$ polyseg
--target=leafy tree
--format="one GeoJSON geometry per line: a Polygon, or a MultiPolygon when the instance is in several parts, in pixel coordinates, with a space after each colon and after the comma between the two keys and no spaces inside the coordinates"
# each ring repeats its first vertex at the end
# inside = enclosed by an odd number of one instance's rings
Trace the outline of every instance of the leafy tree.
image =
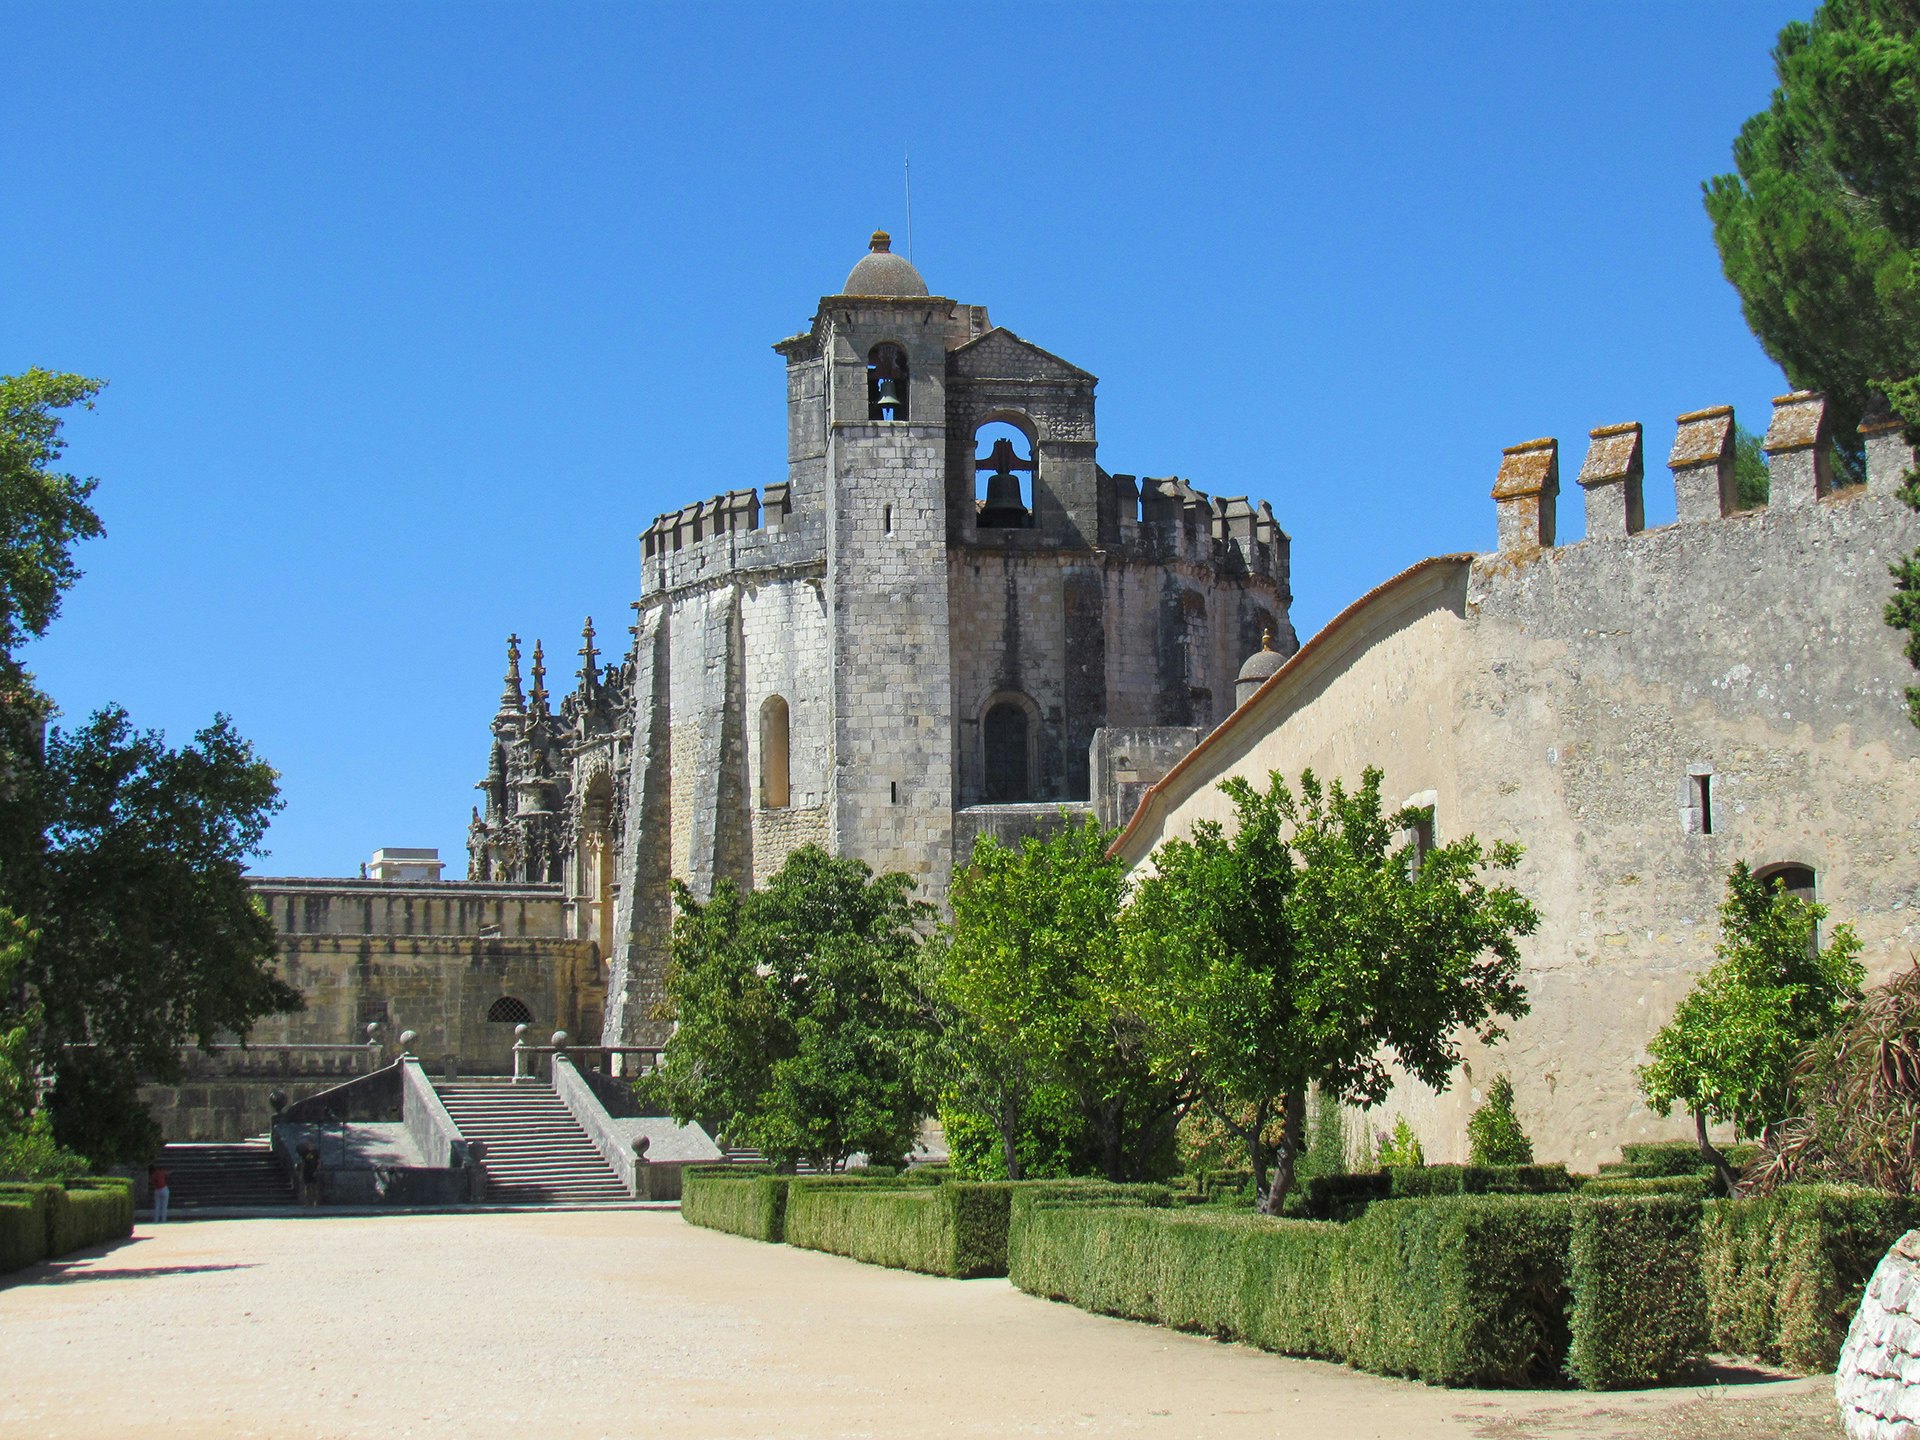
{"type": "Polygon", "coordinates": [[[273,974],[274,934],[245,882],[244,869],[278,804],[275,774],[221,715],[179,750],[110,707],[70,733],[48,728],[56,709],[18,663],[17,645],[44,633],[78,574],[70,546],[102,531],[87,502],[96,483],[53,470],[64,448],[61,410],[91,403],[100,382],[36,370],[0,380],[0,904],[31,925],[37,939],[18,959],[0,1007],[19,1015],[35,1062],[54,1075],[52,1121],[59,1140],[99,1162],[141,1159],[158,1138],[135,1093],[138,1076],[175,1077],[179,1046],[246,1032],[261,1015],[298,1008],[301,996],[273,974]]]}
{"type": "Polygon", "coordinates": [[[794,852],[764,888],[747,892],[723,879],[704,904],[678,883],[666,998],[659,1017],[677,1022],[659,1071],[639,1084],[644,1099],[789,1166],[802,1159],[835,1170],[857,1151],[882,1162],[908,1154],[919,1122],[932,1108],[928,1087],[930,1016],[920,987],[919,928],[931,918],[931,907],[911,899],[913,881],[901,873],[874,874],[865,864],[810,845],[794,852]]]}
{"type": "Polygon", "coordinates": [[[1181,1086],[1154,1075],[1141,1054],[1143,1036],[1135,1019],[1114,1004],[1111,984],[1126,866],[1106,854],[1113,835],[1091,820],[1009,848],[983,835],[951,889],[952,921],[932,950],[949,1084],[943,1113],[957,1119],[964,1134],[968,1113],[984,1118],[1001,1140],[997,1172],[1021,1179],[1035,1157],[1074,1173],[1096,1168],[1114,1180],[1146,1178],[1170,1168],[1173,1136],[1183,1107],[1181,1086]]]}
{"type": "Polygon", "coordinates": [[[1762,435],[1735,423],[1734,463],[1737,503],[1742,510],[1765,506],[1770,496],[1770,469],[1764,452],[1762,435]]]}
{"type": "Polygon", "coordinates": [[[85,1172],[85,1159],[61,1148],[54,1139],[49,1114],[40,1104],[31,1040],[39,1016],[31,1006],[12,1014],[7,996],[16,995],[20,970],[40,937],[15,914],[0,908],[0,1180],[53,1178],[85,1172]]]}
{"type": "Polygon", "coordinates": [[[1780,33],[1773,54],[1778,85],[1768,109],[1746,120],[1734,145],[1735,173],[1709,180],[1704,195],[1725,272],[1740,294],[1749,327],[1794,384],[1826,391],[1839,442],[1849,444],[1877,389],[1920,372],[1920,4],[1913,0],[1827,0],[1808,22],[1790,22],[1780,33]]]}
{"type": "Polygon", "coordinates": [[[1650,1107],[1663,1117],[1679,1106],[1694,1116],[1698,1145],[1730,1192],[1737,1182],[1727,1158],[1708,1140],[1709,1122],[1732,1122],[1741,1136],[1759,1136],[1791,1114],[1794,1069],[1807,1047],[1831,1031],[1859,996],[1864,971],[1857,958],[1861,947],[1850,926],[1838,925],[1824,948],[1817,945],[1817,929],[1826,908],[1754,877],[1743,861],[1729,873],[1715,964],[1702,976],[1649,1046],[1650,1063],[1639,1070],[1639,1085],[1650,1107]]]}
{"type": "Polygon", "coordinates": [[[1502,1035],[1497,1019],[1526,1013],[1516,940],[1537,928],[1535,909],[1510,886],[1485,883],[1484,872],[1516,866],[1519,848],[1505,843],[1486,849],[1470,835],[1417,856],[1396,842],[1425,812],[1381,813],[1380,770],[1369,768],[1354,792],[1303,773],[1297,795],[1276,772],[1263,793],[1238,776],[1222,783],[1238,818],[1231,838],[1215,821],[1197,824],[1192,840],[1168,840],[1153,855],[1156,873],[1143,881],[1121,924],[1129,968],[1125,993],[1155,1039],[1158,1064],[1195,1076],[1203,1102],[1221,1118],[1247,1113],[1243,1130],[1265,1213],[1279,1213],[1304,1147],[1309,1086],[1349,1103],[1376,1105],[1391,1087],[1385,1055],[1422,1082],[1443,1089],[1460,1061],[1459,1036],[1469,1032],[1490,1043],[1502,1035]],[[1262,1136],[1274,1115],[1282,1120],[1281,1140],[1270,1151],[1262,1136]]]}
{"type": "Polygon", "coordinates": [[[1509,1076],[1503,1073],[1496,1076],[1490,1084],[1487,1098],[1468,1120],[1468,1132],[1471,1163],[1482,1166],[1531,1164],[1534,1158],[1532,1144],[1521,1125],[1516,1111],[1514,1087],[1509,1076]]]}

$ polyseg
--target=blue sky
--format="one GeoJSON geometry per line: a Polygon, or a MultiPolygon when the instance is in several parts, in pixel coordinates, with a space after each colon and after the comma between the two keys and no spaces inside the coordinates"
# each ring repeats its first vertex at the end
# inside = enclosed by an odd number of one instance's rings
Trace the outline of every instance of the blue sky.
{"type": "Polygon", "coordinates": [[[0,372],[36,364],[108,378],[99,408],[71,424],[70,468],[96,476],[108,537],[81,552],[86,576],[28,662],[72,718],[111,700],[178,740],[223,710],[282,773],[285,799],[261,872],[348,875],[378,845],[439,845],[457,873],[510,629],[571,664],[584,615],[618,645],[637,591],[637,534],[657,512],[783,472],[783,377],[770,343],[801,328],[882,226],[905,238],[900,155],[912,150],[914,257],[931,286],[1100,375],[1100,458],[1110,471],[1185,475],[1205,491],[1268,497],[1293,540],[1296,627],[1304,639],[1353,597],[1426,554],[1492,546],[1491,486],[1501,447],[1543,434],[1562,439],[1563,541],[1579,534],[1576,472],[1589,427],[1634,418],[1648,424],[1649,524],[1673,515],[1663,461],[1678,412],[1728,402],[1756,429],[1784,381],[1745,330],[1699,202],[1701,179],[1727,168],[1738,123],[1767,103],[1776,30],[1812,6],[1743,4],[1388,6],[166,5],[12,4],[0,110],[0,372]]]}

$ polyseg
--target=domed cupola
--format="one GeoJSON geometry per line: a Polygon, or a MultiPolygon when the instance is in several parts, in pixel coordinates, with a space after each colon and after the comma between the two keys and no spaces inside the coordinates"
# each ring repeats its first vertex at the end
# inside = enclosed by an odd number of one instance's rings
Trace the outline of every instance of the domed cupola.
{"type": "Polygon", "coordinates": [[[889,233],[879,229],[871,236],[869,253],[858,262],[849,274],[841,290],[842,294],[852,296],[903,298],[925,297],[929,295],[927,286],[915,267],[905,258],[891,252],[891,239],[889,233]]]}
{"type": "Polygon", "coordinates": [[[1281,669],[1287,658],[1271,649],[1271,630],[1263,632],[1261,649],[1248,658],[1239,671],[1236,683],[1236,707],[1244,705],[1269,677],[1281,669]]]}

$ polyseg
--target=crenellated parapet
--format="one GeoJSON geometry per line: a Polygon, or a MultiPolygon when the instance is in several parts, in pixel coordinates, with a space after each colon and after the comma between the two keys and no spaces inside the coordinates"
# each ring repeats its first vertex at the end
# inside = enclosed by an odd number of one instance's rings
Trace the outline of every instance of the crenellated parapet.
{"type": "Polygon", "coordinates": [[[1112,494],[1118,547],[1151,562],[1185,561],[1230,579],[1254,577],[1287,587],[1290,539],[1277,523],[1268,501],[1252,502],[1249,497],[1211,497],[1180,477],[1137,477],[1127,474],[1103,475],[1102,482],[1112,494]]]}
{"type": "MultiPolygon", "coordinates": [[[[1775,398],[1763,445],[1769,465],[1769,497],[1763,510],[1777,512],[1849,498],[1854,494],[1893,495],[1915,461],[1899,422],[1878,417],[1859,426],[1868,464],[1865,487],[1837,488],[1831,468],[1832,438],[1825,397],[1816,392],[1799,391],[1775,398]]],[[[1716,406],[1679,415],[1668,463],[1673,479],[1678,527],[1717,522],[1741,513],[1735,475],[1735,416],[1732,406],[1716,406]]],[[[1642,426],[1636,421],[1593,429],[1578,480],[1585,494],[1586,540],[1629,538],[1644,531],[1642,426]]],[[[1498,553],[1517,555],[1554,547],[1558,473],[1558,441],[1548,437],[1506,449],[1492,494],[1496,504],[1498,553]]]]}
{"type": "Polygon", "coordinates": [[[796,515],[790,485],[784,482],[759,489],[732,490],[657,517],[641,534],[642,596],[679,589],[735,574],[773,569],[820,560],[823,552],[818,519],[796,515]]]}

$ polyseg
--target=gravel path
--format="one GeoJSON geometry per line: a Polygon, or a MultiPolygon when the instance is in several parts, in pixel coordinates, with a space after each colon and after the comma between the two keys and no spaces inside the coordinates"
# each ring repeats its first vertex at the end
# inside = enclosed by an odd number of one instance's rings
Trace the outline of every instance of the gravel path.
{"type": "Polygon", "coordinates": [[[689,1228],[674,1212],[593,1212],[221,1220],[143,1228],[132,1243],[35,1268],[0,1283],[0,1436],[24,1440],[191,1435],[298,1437],[733,1437],[1126,1436],[1341,1440],[1415,1436],[1604,1437],[1837,1436],[1829,1379],[1608,1395],[1442,1391],[1096,1316],[1022,1295],[1000,1280],[953,1283],[689,1228]]]}

